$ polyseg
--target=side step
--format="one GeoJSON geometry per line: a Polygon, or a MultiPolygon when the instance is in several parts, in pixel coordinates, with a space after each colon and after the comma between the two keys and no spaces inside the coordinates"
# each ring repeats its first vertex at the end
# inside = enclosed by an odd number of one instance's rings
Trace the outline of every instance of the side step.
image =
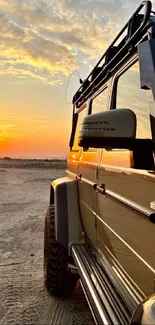
{"type": "Polygon", "coordinates": [[[72,255],[74,259],[76,265],[79,271],[83,289],[87,299],[94,318],[96,324],[103,325],[112,324],[116,325],[117,324],[121,325],[129,324],[132,315],[121,296],[116,290],[108,275],[105,270],[101,266],[95,257],[89,246],[84,245],[80,245],[76,244],[71,246],[72,255]]]}

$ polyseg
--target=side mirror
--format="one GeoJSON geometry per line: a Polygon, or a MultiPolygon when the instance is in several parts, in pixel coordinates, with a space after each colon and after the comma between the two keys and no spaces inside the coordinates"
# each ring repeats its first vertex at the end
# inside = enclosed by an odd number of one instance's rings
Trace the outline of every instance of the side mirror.
{"type": "Polygon", "coordinates": [[[112,110],[104,112],[93,114],[86,117],[83,121],[81,130],[79,135],[79,139],[78,143],[80,147],[89,148],[89,147],[98,148],[120,148],[127,149],[131,148],[136,135],[136,116],[132,110],[126,109],[115,109],[117,110],[112,110]]]}

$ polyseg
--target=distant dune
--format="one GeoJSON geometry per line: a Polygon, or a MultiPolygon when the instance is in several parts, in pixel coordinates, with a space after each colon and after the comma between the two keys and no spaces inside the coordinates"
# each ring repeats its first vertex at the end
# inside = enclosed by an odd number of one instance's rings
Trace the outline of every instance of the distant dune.
{"type": "Polygon", "coordinates": [[[0,158],[0,168],[45,168],[43,169],[49,168],[62,169],[66,169],[67,163],[67,161],[65,160],[53,159],[13,159],[9,157],[3,157],[5,158],[0,158]]]}

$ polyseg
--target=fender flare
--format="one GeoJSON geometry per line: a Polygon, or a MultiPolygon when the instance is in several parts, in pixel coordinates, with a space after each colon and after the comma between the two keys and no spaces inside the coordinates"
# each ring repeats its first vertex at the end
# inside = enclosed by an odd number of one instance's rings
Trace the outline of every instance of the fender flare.
{"type": "Polygon", "coordinates": [[[78,243],[82,241],[80,237],[82,233],[80,230],[81,227],[80,222],[80,210],[79,205],[77,181],[73,180],[68,177],[58,179],[54,180],[51,185],[50,200],[50,205],[55,204],[55,232],[56,240],[64,247],[68,250],[72,243],[78,243]]]}

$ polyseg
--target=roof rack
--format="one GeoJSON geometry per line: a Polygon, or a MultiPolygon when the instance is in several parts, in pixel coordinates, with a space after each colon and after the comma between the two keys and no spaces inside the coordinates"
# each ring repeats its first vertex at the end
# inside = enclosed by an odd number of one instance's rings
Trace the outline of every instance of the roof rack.
{"type": "Polygon", "coordinates": [[[152,24],[149,20],[152,11],[152,5],[151,1],[143,1],[117,36],[114,40],[100,59],[89,75],[85,80],[73,97],[73,103],[78,107],[85,102],[87,98],[91,95],[104,83],[105,77],[109,76],[110,72],[121,60],[125,55],[135,49],[136,45],[142,38],[145,34],[148,29],[152,24]],[[121,40],[117,46],[116,43],[126,30],[126,34],[122,40],[121,40]],[[146,13],[142,14],[138,14],[144,7],[146,13]]]}

